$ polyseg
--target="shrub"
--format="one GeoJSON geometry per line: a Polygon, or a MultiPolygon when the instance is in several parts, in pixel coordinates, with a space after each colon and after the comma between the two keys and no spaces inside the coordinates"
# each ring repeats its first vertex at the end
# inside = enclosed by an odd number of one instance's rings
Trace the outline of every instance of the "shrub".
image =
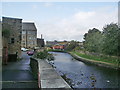
{"type": "Polygon", "coordinates": [[[48,59],[49,61],[54,60],[54,56],[51,54],[47,52],[49,51],[43,50],[45,51],[38,52],[35,56],[36,58],[43,59],[48,59]]]}

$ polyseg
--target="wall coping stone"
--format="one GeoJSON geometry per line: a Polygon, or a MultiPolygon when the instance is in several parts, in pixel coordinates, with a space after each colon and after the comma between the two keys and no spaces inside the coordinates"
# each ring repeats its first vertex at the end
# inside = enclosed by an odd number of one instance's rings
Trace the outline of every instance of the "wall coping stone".
{"type": "Polygon", "coordinates": [[[73,90],[71,88],[67,83],[55,70],[52,66],[53,65],[51,65],[45,60],[43,60],[35,58],[32,57],[32,60],[36,60],[38,63],[38,70],[39,68],[38,72],[39,70],[38,75],[38,83],[41,85],[38,85],[42,88],[65,88],[71,90],[73,90]]]}

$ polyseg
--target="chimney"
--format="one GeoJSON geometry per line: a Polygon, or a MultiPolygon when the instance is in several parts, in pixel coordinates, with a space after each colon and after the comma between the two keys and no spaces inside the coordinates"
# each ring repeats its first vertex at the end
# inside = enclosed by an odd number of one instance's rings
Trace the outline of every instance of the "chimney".
{"type": "Polygon", "coordinates": [[[41,40],[42,38],[42,33],[41,35],[41,40]]]}

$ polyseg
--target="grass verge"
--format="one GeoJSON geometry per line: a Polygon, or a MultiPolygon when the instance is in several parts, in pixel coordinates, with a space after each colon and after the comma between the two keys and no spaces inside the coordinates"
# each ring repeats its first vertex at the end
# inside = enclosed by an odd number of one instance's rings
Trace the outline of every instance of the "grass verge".
{"type": "Polygon", "coordinates": [[[91,60],[92,61],[96,61],[105,63],[114,65],[115,66],[119,66],[119,62],[120,62],[118,57],[114,57],[108,56],[110,57],[106,56],[101,55],[103,56],[88,55],[77,52],[73,51],[69,53],[74,54],[75,54],[83,58],[89,59],[89,62],[91,60]]]}

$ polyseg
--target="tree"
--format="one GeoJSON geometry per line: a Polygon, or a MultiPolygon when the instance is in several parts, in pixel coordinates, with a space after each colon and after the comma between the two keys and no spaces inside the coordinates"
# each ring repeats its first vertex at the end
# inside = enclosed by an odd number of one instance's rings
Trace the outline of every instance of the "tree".
{"type": "Polygon", "coordinates": [[[65,47],[65,50],[71,51],[71,50],[75,49],[76,46],[78,46],[78,42],[77,42],[73,40],[65,47]]]}
{"type": "Polygon", "coordinates": [[[101,48],[102,36],[101,31],[97,30],[99,29],[94,28],[93,29],[89,29],[88,33],[85,33],[84,38],[85,42],[84,40],[84,47],[87,51],[94,52],[101,52],[101,48]]]}
{"type": "Polygon", "coordinates": [[[120,29],[119,29],[117,24],[112,23],[108,25],[107,24],[104,28],[103,26],[103,33],[102,31],[103,37],[103,53],[110,55],[120,55],[120,50],[119,52],[120,48],[120,42],[119,44],[120,40],[120,29]]]}

